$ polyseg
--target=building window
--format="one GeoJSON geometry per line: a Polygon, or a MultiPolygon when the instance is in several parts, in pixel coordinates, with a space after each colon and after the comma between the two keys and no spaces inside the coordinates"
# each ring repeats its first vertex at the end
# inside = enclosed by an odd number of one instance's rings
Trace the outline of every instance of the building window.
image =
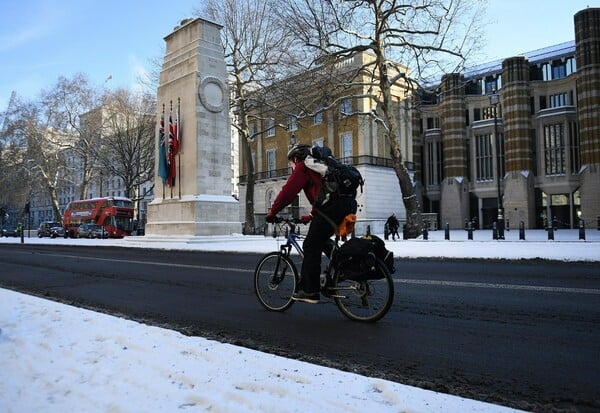
{"type": "Polygon", "coordinates": [[[493,181],[493,163],[492,140],[492,134],[487,134],[483,135],[475,135],[476,151],[475,157],[476,159],[476,180],[480,182],[489,181],[493,181]]]}
{"type": "Polygon", "coordinates": [[[350,98],[347,98],[342,100],[340,107],[340,111],[342,116],[350,116],[352,113],[352,102],[350,98]]]}
{"type": "Polygon", "coordinates": [[[426,129],[430,129],[439,128],[439,118],[435,117],[427,117],[426,121],[427,125],[426,129]]]}
{"type": "Polygon", "coordinates": [[[323,147],[324,145],[324,138],[320,137],[321,138],[314,138],[312,142],[313,146],[323,147]]]}
{"type": "Polygon", "coordinates": [[[313,125],[318,125],[323,123],[323,109],[321,106],[317,108],[316,111],[315,115],[313,117],[313,125]]]}
{"type": "Polygon", "coordinates": [[[550,64],[548,63],[546,63],[542,65],[542,80],[547,81],[551,80],[552,79],[551,68],[550,64]]]}
{"type": "Polygon", "coordinates": [[[543,64],[541,69],[542,73],[542,79],[545,81],[556,79],[560,79],[570,75],[576,72],[576,63],[575,58],[571,57],[543,64]]]}
{"type": "Polygon", "coordinates": [[[482,79],[482,94],[487,95],[494,93],[501,89],[502,83],[501,78],[501,74],[494,76],[488,76],[484,79],[482,79]]]}
{"type": "Polygon", "coordinates": [[[566,77],[566,67],[565,62],[559,61],[552,63],[552,79],[560,79],[566,77]]]}
{"type": "Polygon", "coordinates": [[[552,95],[549,96],[549,108],[552,108],[565,106],[569,104],[567,96],[567,95],[566,91],[565,93],[556,94],[552,95]]]}
{"type": "Polygon", "coordinates": [[[267,165],[267,176],[272,177],[276,168],[276,150],[274,149],[270,149],[266,151],[267,165]]]}
{"type": "Polygon", "coordinates": [[[267,207],[267,212],[270,211],[272,204],[274,201],[276,197],[276,193],[271,189],[269,189],[266,191],[265,198],[265,203],[267,207]]]}
{"type": "Polygon", "coordinates": [[[267,135],[268,137],[272,137],[275,136],[275,120],[273,119],[267,119],[267,135]]]}
{"type": "Polygon", "coordinates": [[[342,158],[348,158],[353,156],[353,148],[352,135],[350,132],[346,132],[341,135],[342,158]]]}
{"type": "Polygon", "coordinates": [[[579,139],[576,122],[570,122],[569,125],[570,149],[570,153],[571,173],[575,174],[578,173],[581,166],[580,154],[579,139]]]}
{"type": "Polygon", "coordinates": [[[293,115],[290,115],[288,118],[288,131],[294,131],[298,130],[298,120],[297,116],[293,115]]]}
{"type": "Polygon", "coordinates": [[[572,58],[567,58],[565,61],[566,71],[566,75],[568,76],[576,72],[576,62],[575,58],[574,58],[570,57],[572,58]]]}
{"type": "Polygon", "coordinates": [[[556,124],[554,125],[545,125],[543,129],[544,137],[544,149],[545,175],[548,176],[565,174],[565,149],[564,124],[556,124]]]}
{"type": "Polygon", "coordinates": [[[426,155],[427,159],[426,170],[426,179],[427,185],[439,185],[443,178],[442,146],[441,141],[436,141],[432,142],[428,142],[426,146],[426,155]]]}

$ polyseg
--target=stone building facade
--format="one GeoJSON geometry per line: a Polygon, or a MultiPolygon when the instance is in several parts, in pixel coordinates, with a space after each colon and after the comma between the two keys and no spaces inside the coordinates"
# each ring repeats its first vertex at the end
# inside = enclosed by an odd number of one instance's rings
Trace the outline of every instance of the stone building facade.
{"type": "MultiPolygon", "coordinates": [[[[394,212],[401,221],[406,217],[398,180],[392,167],[390,156],[390,145],[382,129],[370,114],[376,107],[364,85],[356,85],[354,89],[332,99],[335,103],[326,109],[319,110],[319,105],[326,103],[314,99],[314,107],[307,108],[310,114],[296,112],[294,108],[283,102],[275,111],[276,102],[271,102],[262,109],[257,109],[252,113],[251,133],[256,132],[251,149],[255,172],[255,187],[254,198],[255,224],[259,231],[264,227],[264,218],[291,171],[287,155],[290,146],[297,142],[313,145],[324,145],[330,148],[336,158],[353,165],[361,172],[365,181],[363,191],[358,194],[357,201],[359,205],[357,231],[365,232],[368,225],[374,231],[383,231],[384,220],[394,212]]],[[[399,140],[408,168],[412,169],[412,121],[408,105],[403,104],[409,99],[408,88],[401,86],[393,90],[397,120],[401,128],[399,140]]],[[[247,179],[245,151],[240,149],[240,175],[239,179],[240,221],[245,221],[244,201],[246,197],[247,179]]],[[[365,52],[339,63],[340,76],[347,72],[356,73],[373,57],[365,52]]],[[[308,214],[312,209],[302,192],[284,213],[297,217],[308,214]]],[[[312,83],[308,92],[303,91],[308,95],[320,87],[312,83]]],[[[309,82],[305,78],[297,81],[305,85],[309,82]]]]}
{"type": "Polygon", "coordinates": [[[422,96],[422,110],[414,113],[413,140],[418,184],[421,189],[423,211],[438,214],[441,225],[447,223],[452,228],[460,228],[469,220],[481,227],[491,227],[501,213],[506,223],[514,228],[521,222],[527,228],[542,228],[550,224],[560,227],[577,227],[581,220],[587,226],[595,226],[600,213],[600,35],[600,8],[589,8],[575,14],[575,40],[481,66],[469,72],[449,74],[443,77],[436,94],[422,96]]]}

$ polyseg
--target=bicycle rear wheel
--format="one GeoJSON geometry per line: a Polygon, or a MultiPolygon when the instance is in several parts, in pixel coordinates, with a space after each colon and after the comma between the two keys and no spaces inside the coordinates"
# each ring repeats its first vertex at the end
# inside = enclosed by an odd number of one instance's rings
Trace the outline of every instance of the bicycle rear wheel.
{"type": "Polygon", "coordinates": [[[342,273],[335,274],[335,285],[332,290],[335,292],[334,299],[337,306],[342,313],[352,320],[366,322],[375,322],[382,318],[388,311],[391,307],[394,297],[394,286],[393,279],[384,263],[380,259],[376,259],[376,271],[381,279],[370,279],[366,281],[357,281],[345,279],[342,273]]]}
{"type": "Polygon", "coordinates": [[[267,310],[281,312],[286,310],[293,304],[292,295],[298,280],[298,273],[295,264],[287,257],[278,252],[271,252],[262,257],[259,261],[255,270],[254,277],[254,288],[259,301],[267,310]]]}

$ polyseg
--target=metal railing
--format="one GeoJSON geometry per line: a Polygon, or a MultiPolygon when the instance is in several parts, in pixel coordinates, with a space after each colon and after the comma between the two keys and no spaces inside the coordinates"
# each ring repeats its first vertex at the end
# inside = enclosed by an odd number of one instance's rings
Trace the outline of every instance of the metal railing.
{"type": "MultiPolygon", "coordinates": [[[[393,160],[388,158],[365,155],[360,156],[346,157],[338,159],[343,163],[356,166],[359,165],[367,165],[384,167],[389,168],[393,168],[393,160]]],[[[275,169],[275,170],[256,172],[254,175],[256,182],[269,180],[270,179],[275,179],[289,176],[291,174],[292,168],[288,167],[289,168],[275,169]]],[[[239,175],[239,183],[243,184],[247,182],[247,175],[239,175]]],[[[406,167],[410,171],[414,170],[414,164],[411,162],[405,162],[406,167]]]]}

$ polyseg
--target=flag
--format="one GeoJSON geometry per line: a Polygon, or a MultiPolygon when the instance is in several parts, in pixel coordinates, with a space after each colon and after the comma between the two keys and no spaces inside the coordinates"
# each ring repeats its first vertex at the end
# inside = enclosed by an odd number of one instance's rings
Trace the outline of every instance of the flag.
{"type": "Polygon", "coordinates": [[[167,156],[168,172],[168,176],[167,183],[169,187],[173,187],[175,185],[176,171],[176,162],[175,157],[177,153],[177,128],[174,124],[172,118],[172,111],[169,114],[169,125],[168,150],[167,156]]]}
{"type": "Polygon", "coordinates": [[[180,119],[180,111],[179,104],[177,110],[176,114],[176,118],[177,138],[177,153],[178,155],[181,151],[182,137],[182,131],[180,119]]]}
{"type": "Polygon", "coordinates": [[[165,141],[164,120],[164,114],[161,116],[159,130],[159,163],[158,174],[162,179],[163,185],[167,183],[167,180],[169,176],[169,172],[167,162],[167,142],[165,141]]]}
{"type": "Polygon", "coordinates": [[[179,114],[177,110],[176,115],[175,124],[172,120],[172,116],[170,113],[169,121],[169,125],[170,133],[172,136],[171,140],[172,142],[172,149],[173,155],[177,155],[179,153],[180,141],[179,118],[179,114]]]}

